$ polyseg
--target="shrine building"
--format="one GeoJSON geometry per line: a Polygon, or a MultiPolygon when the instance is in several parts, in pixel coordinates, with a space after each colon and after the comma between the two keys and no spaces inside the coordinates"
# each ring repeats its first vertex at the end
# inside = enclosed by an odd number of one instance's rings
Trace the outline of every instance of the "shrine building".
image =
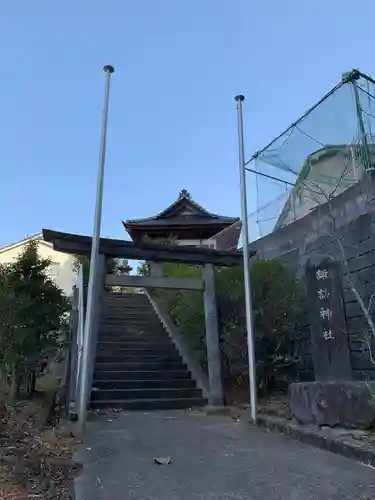
{"type": "Polygon", "coordinates": [[[149,242],[171,244],[197,247],[201,246],[221,250],[231,250],[236,249],[241,231],[241,222],[239,218],[220,215],[210,212],[193,200],[189,192],[183,188],[176,201],[154,216],[142,219],[123,221],[124,227],[134,242],[149,241],[149,242]]]}

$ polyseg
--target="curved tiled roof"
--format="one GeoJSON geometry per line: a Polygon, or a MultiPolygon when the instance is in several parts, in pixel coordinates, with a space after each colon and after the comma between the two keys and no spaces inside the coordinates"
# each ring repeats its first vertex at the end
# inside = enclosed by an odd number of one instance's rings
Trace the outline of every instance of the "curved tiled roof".
{"type": "Polygon", "coordinates": [[[178,199],[158,214],[152,217],[123,221],[125,228],[133,228],[141,226],[154,226],[156,227],[174,225],[189,225],[194,224],[198,225],[211,224],[232,224],[239,219],[235,217],[222,216],[208,211],[192,199],[190,195],[186,190],[182,190],[179,195],[178,199]]]}

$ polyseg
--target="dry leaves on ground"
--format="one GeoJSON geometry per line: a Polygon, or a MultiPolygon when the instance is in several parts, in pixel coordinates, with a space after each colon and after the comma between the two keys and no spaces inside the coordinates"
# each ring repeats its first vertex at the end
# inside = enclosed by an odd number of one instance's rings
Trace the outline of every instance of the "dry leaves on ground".
{"type": "Polygon", "coordinates": [[[0,473],[0,500],[22,500],[40,498],[44,500],[72,500],[72,486],[76,468],[73,464],[72,459],[77,442],[68,429],[52,428],[40,430],[40,401],[30,401],[16,404],[15,406],[3,405],[0,409],[0,429],[1,453],[0,458],[2,466],[0,473]]]}

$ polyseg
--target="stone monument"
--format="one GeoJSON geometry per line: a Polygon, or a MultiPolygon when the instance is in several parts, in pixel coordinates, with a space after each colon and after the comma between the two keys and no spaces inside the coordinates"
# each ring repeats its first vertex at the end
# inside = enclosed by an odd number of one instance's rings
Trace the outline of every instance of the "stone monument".
{"type": "Polygon", "coordinates": [[[339,425],[347,427],[366,428],[372,427],[375,422],[375,383],[370,383],[353,380],[348,343],[344,303],[342,298],[341,269],[340,263],[329,259],[325,259],[314,265],[309,261],[306,266],[306,287],[310,321],[315,381],[291,384],[289,391],[290,406],[292,415],[299,421],[305,424],[312,424],[334,426],[339,425]]]}

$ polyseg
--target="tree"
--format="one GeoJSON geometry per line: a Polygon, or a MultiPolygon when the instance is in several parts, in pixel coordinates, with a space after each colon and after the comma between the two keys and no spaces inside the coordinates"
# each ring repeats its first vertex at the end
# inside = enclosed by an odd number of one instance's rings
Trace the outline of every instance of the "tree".
{"type": "Polygon", "coordinates": [[[137,274],[141,276],[147,276],[149,273],[149,267],[148,263],[144,262],[137,267],[137,274]]]}
{"type": "MultiPolygon", "coordinates": [[[[106,263],[106,274],[129,274],[133,268],[128,264],[127,260],[121,259],[111,258],[107,258],[106,263]]],[[[74,272],[78,273],[80,267],[82,264],[83,271],[84,285],[88,286],[89,279],[90,265],[90,260],[89,256],[83,255],[78,255],[74,257],[72,268],[74,272]]]]}
{"type": "Polygon", "coordinates": [[[51,353],[59,345],[61,328],[64,324],[69,306],[69,301],[62,291],[48,275],[48,269],[51,263],[49,259],[41,258],[38,254],[38,242],[32,241],[26,246],[24,250],[13,263],[1,267],[0,274],[0,361],[2,365],[3,378],[11,378],[11,393],[15,398],[21,376],[27,374],[33,378],[43,359],[51,353]]]}
{"type": "Polygon", "coordinates": [[[18,296],[11,282],[9,268],[1,264],[0,269],[0,381],[3,388],[7,389],[8,378],[11,382],[11,394],[13,399],[16,394],[18,386],[17,381],[17,365],[21,358],[18,349],[18,339],[23,334],[22,327],[19,322],[23,309],[27,307],[26,297],[18,296]]]}

